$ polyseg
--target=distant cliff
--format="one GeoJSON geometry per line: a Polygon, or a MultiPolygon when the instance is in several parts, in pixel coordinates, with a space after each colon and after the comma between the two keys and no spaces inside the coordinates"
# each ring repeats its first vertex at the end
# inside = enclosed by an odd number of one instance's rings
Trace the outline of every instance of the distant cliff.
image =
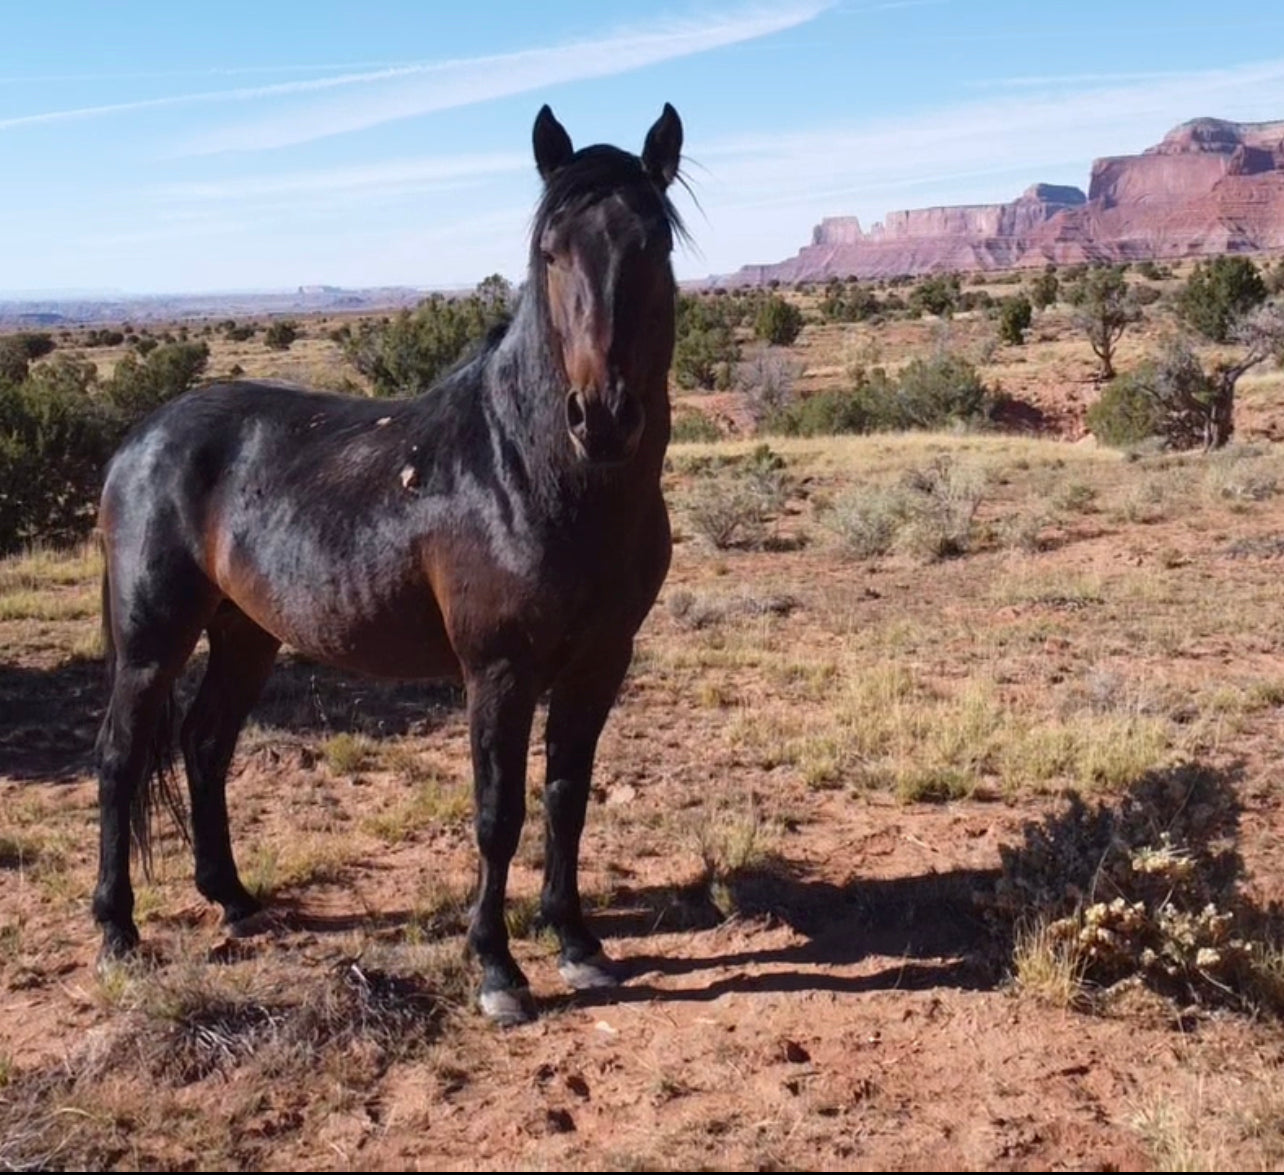
{"type": "Polygon", "coordinates": [[[955,270],[984,270],[1101,260],[1172,259],[1210,254],[1284,249],[1284,121],[1248,125],[1203,117],[1181,125],[1140,155],[1103,158],[1093,164],[1087,197],[1078,188],[1037,183],[1009,204],[942,207],[892,212],[865,232],[855,217],[827,217],[813,231],[812,243],[788,260],[773,264],[746,266],[727,280],[738,285],[848,277],[870,278],[955,270]]]}

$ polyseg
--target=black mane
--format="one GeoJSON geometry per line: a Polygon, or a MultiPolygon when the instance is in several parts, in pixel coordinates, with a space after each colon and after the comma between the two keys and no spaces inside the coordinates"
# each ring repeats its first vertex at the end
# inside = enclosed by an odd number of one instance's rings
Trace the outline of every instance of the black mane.
{"type": "Polygon", "coordinates": [[[532,250],[538,256],[538,240],[555,216],[572,215],[622,188],[634,188],[654,198],[654,211],[665,223],[676,240],[686,241],[690,239],[682,218],[665,192],[647,173],[640,158],[628,152],[609,145],[594,145],[579,150],[568,164],[554,172],[547,182],[533,219],[532,250]]]}

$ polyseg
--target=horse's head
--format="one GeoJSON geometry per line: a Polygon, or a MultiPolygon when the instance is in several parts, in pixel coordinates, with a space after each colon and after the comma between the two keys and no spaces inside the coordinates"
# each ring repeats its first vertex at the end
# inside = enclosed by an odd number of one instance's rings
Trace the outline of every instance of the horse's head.
{"type": "Polygon", "coordinates": [[[664,192],[678,175],[683,128],[676,112],[669,104],[649,131],[640,157],[610,146],[596,145],[575,152],[568,134],[545,105],[538,114],[533,131],[534,155],[545,186],[532,237],[532,278],[547,304],[555,354],[566,380],[565,423],[576,454],[591,464],[611,464],[628,460],[638,448],[650,409],[658,412],[663,402],[674,343],[675,289],[670,260],[675,235],[682,232],[680,220],[664,192]]]}

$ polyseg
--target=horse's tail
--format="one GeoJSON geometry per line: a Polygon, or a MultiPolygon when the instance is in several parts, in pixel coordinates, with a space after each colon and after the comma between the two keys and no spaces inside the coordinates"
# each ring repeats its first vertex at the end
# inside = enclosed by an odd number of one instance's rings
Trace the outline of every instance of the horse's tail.
{"type": "MultiPolygon", "coordinates": [[[[169,811],[185,840],[191,841],[187,813],[177,774],[177,703],[172,683],[166,690],[147,752],[145,770],[133,789],[130,799],[130,822],[134,846],[145,876],[151,878],[153,861],[153,814],[159,804],[169,811]]],[[[104,563],[101,584],[101,625],[107,689],[107,712],[99,735],[97,753],[100,769],[115,717],[114,711],[117,662],[115,634],[112,621],[111,584],[104,542],[104,563]]]]}

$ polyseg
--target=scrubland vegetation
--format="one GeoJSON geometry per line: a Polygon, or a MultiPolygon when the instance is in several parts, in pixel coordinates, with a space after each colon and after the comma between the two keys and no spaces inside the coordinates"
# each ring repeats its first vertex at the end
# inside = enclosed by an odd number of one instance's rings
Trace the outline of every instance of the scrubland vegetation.
{"type": "Polygon", "coordinates": [[[514,295],[498,283],[385,320],[297,321],[283,351],[265,323],[16,335],[0,341],[0,546],[0,810],[0,989],[0,1167],[532,1166],[595,1169],[835,1167],[924,1164],[1273,1169],[1284,1157],[1284,1028],[1284,826],[1277,755],[1284,721],[1280,564],[1284,549],[1284,387],[1273,308],[1284,265],[1225,258],[1194,266],[1024,273],[683,295],[674,370],[675,431],[664,479],[676,536],[674,563],[603,741],[585,838],[584,889],[613,953],[641,961],[616,1003],[557,995],[555,945],[538,925],[543,754],[532,752],[528,827],[513,869],[510,926],[545,1013],[532,1031],[500,1036],[474,1016],[459,942],[474,876],[466,719],[455,688],[359,682],[287,655],[243,740],[228,794],[246,884],[272,899],[280,921],[264,940],[226,940],[192,887],[190,851],[170,829],[137,906],[154,958],[95,975],[88,905],[96,850],[91,748],[101,703],[92,499],[103,457],[138,416],[203,378],[277,375],[373,395],[419,390],[496,323],[514,295]]]}

